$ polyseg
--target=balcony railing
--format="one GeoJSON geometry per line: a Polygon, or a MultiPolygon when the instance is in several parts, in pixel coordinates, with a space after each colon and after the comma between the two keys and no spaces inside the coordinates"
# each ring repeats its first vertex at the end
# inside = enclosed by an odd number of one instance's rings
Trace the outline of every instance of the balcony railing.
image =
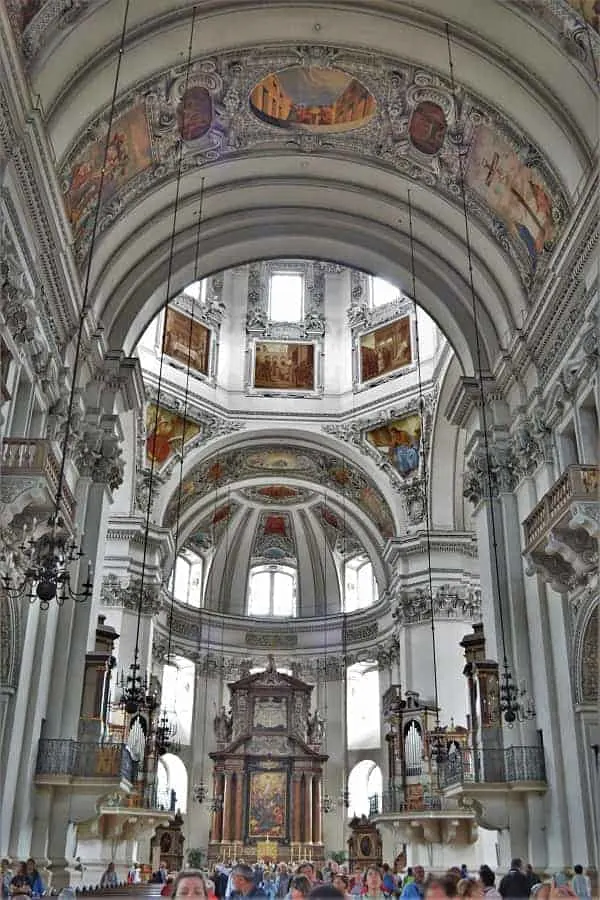
{"type": "Polygon", "coordinates": [[[423,812],[427,813],[450,810],[459,810],[459,805],[457,800],[445,798],[439,795],[429,795],[425,794],[419,797],[413,797],[407,800],[405,791],[401,787],[396,788],[390,788],[383,791],[381,798],[377,795],[369,796],[370,816],[386,814],[423,812]]]}
{"type": "Polygon", "coordinates": [[[543,748],[538,746],[515,746],[506,748],[489,748],[475,751],[467,750],[451,755],[440,767],[440,786],[445,788],[463,783],[503,783],[526,782],[545,782],[546,778],[544,754],[543,748]]]}
{"type": "Polygon", "coordinates": [[[536,545],[562,517],[572,502],[577,501],[586,501],[598,499],[598,493],[600,486],[600,469],[594,465],[573,465],[568,467],[533,510],[523,523],[525,545],[526,551],[530,551],[532,547],[536,545]]]}
{"type": "MultiPolygon", "coordinates": [[[[4,477],[14,476],[21,477],[27,477],[38,476],[45,480],[50,499],[54,497],[58,484],[60,468],[60,462],[49,440],[29,438],[13,438],[5,438],[2,447],[0,461],[0,474],[4,477]]],[[[72,521],[76,501],[67,485],[62,486],[62,501],[67,519],[72,521]]]]}
{"type": "Polygon", "coordinates": [[[52,739],[40,739],[39,744],[36,771],[37,776],[67,776],[89,778],[121,778],[133,783],[137,775],[137,764],[133,759],[127,747],[122,743],[111,743],[99,744],[95,742],[81,742],[72,740],[52,739]]]}

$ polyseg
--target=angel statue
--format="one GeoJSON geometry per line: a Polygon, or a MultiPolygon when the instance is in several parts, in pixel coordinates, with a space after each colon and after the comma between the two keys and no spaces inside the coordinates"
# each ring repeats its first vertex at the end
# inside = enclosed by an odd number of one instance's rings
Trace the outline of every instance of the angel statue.
{"type": "Polygon", "coordinates": [[[325,731],[325,723],[318,710],[316,709],[311,717],[310,711],[307,715],[307,742],[310,744],[321,744],[323,740],[325,731]]]}
{"type": "Polygon", "coordinates": [[[227,711],[225,706],[222,706],[214,721],[214,731],[218,743],[228,743],[231,741],[233,725],[233,719],[231,711],[227,711]]]}

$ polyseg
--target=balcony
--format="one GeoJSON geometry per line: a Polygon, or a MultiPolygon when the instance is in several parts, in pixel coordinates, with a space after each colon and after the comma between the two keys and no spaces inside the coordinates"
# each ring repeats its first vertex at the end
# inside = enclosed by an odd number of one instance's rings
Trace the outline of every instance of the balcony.
{"type": "Polygon", "coordinates": [[[36,770],[36,784],[45,784],[72,783],[74,779],[110,780],[127,783],[128,787],[135,780],[137,766],[125,744],[121,743],[113,743],[99,744],[95,742],[81,742],[72,740],[52,739],[41,739],[39,743],[36,770]]]}
{"type": "Polygon", "coordinates": [[[572,590],[585,583],[598,564],[597,540],[600,533],[600,469],[593,465],[570,465],[536,506],[523,524],[525,545],[524,554],[530,565],[530,574],[536,572],[557,591],[562,593],[572,590]]]}
{"type": "MultiPolygon", "coordinates": [[[[6,438],[3,443],[0,458],[0,474],[7,497],[3,517],[7,523],[29,507],[41,512],[50,512],[54,505],[60,470],[60,462],[50,441],[43,439],[15,438],[6,438]]],[[[75,506],[75,500],[68,486],[64,483],[62,491],[62,511],[67,523],[72,523],[75,506]]]]}
{"type": "Polygon", "coordinates": [[[457,799],[462,807],[472,809],[480,826],[494,830],[502,830],[511,827],[511,823],[529,794],[544,794],[547,789],[544,754],[543,748],[539,746],[515,746],[504,748],[488,748],[476,751],[466,750],[449,757],[440,767],[440,785],[446,799],[457,799]]]}
{"type": "Polygon", "coordinates": [[[383,791],[381,806],[378,797],[370,797],[370,818],[380,826],[391,828],[394,838],[403,842],[457,844],[462,845],[474,842],[477,838],[477,829],[473,812],[462,807],[458,799],[448,798],[440,794],[422,794],[408,798],[404,788],[393,787],[383,791]]]}

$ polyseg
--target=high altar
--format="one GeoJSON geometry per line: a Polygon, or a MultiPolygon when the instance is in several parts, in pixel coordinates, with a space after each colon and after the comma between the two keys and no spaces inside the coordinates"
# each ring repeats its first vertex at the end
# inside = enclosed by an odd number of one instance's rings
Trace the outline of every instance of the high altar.
{"type": "Polygon", "coordinates": [[[222,710],[215,720],[217,750],[210,754],[214,764],[214,796],[222,798],[222,807],[213,812],[208,860],[240,858],[250,862],[258,858],[286,861],[305,859],[320,860],[324,858],[321,801],[323,766],[328,757],[320,752],[325,727],[317,712],[311,714],[311,685],[277,671],[271,657],[267,669],[230,684],[231,712],[222,710]]]}

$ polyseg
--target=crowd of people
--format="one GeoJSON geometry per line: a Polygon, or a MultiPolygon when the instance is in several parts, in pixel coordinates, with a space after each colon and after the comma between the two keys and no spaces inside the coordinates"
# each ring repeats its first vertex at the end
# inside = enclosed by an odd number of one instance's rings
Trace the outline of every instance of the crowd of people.
{"type": "Polygon", "coordinates": [[[19,862],[14,872],[7,859],[2,859],[0,864],[1,870],[1,878],[2,898],[15,897],[23,895],[30,897],[41,897],[45,892],[46,888],[33,858],[29,858],[27,861],[19,862]]]}

